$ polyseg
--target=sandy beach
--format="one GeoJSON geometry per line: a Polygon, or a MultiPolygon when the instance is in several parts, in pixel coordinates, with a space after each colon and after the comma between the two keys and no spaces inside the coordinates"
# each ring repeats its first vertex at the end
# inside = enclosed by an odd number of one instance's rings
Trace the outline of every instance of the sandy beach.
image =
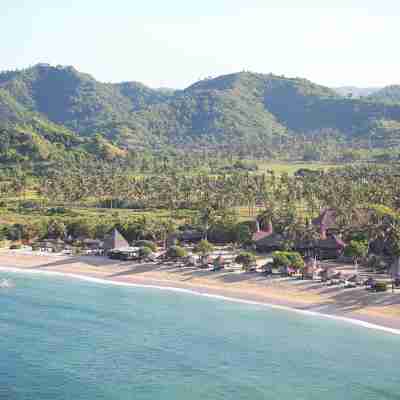
{"type": "Polygon", "coordinates": [[[222,296],[234,299],[251,301],[288,307],[298,310],[316,312],[328,315],[348,318],[393,329],[400,329],[400,292],[394,293],[371,293],[362,288],[352,289],[325,286],[318,282],[297,280],[286,278],[268,278],[258,273],[238,273],[223,271],[214,272],[195,268],[180,268],[171,263],[156,264],[113,261],[102,257],[88,256],[61,256],[41,254],[26,254],[16,251],[0,251],[0,267],[64,273],[117,282],[164,287],[172,287],[180,289],[187,289],[197,293],[222,296]]]}

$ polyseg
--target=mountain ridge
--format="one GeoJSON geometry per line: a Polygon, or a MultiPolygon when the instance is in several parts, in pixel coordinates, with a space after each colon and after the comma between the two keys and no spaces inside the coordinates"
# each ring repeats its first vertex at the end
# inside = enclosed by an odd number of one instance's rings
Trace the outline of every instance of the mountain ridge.
{"type": "Polygon", "coordinates": [[[367,137],[370,132],[380,130],[382,138],[400,122],[400,87],[393,86],[383,89],[361,99],[351,99],[332,89],[301,78],[288,78],[280,75],[243,72],[229,74],[196,82],[182,90],[153,89],[139,82],[102,83],[70,66],[52,66],[45,63],[27,69],[0,73],[0,125],[4,131],[29,131],[46,143],[58,144],[59,151],[85,151],[99,147],[86,144],[100,141],[108,148],[133,150],[159,148],[165,146],[183,147],[188,146],[203,146],[272,147],[282,137],[314,134],[319,132],[332,131],[346,139],[367,137]]]}

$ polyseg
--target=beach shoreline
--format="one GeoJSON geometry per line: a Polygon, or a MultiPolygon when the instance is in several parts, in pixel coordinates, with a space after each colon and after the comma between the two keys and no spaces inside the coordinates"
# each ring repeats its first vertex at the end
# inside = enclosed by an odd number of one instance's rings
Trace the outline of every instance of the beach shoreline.
{"type": "Polygon", "coordinates": [[[298,313],[305,315],[333,319],[393,334],[400,335],[400,294],[367,294],[365,290],[359,289],[355,291],[340,290],[335,294],[335,290],[324,288],[310,282],[297,282],[286,280],[271,280],[256,274],[213,273],[191,269],[178,268],[168,264],[124,263],[109,260],[103,257],[83,256],[79,257],[29,254],[12,251],[0,251],[0,271],[31,273],[43,273],[47,275],[60,276],[107,284],[136,287],[144,287],[181,292],[225,300],[265,306],[298,313]]]}

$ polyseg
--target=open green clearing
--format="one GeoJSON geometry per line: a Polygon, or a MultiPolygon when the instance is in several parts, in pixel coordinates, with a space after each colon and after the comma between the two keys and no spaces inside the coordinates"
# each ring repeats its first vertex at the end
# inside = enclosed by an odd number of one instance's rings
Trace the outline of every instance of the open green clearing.
{"type": "Polygon", "coordinates": [[[271,170],[279,174],[286,173],[292,175],[300,169],[321,170],[326,171],[330,169],[337,168],[344,165],[335,164],[321,163],[307,163],[303,162],[295,163],[273,162],[267,162],[261,161],[256,163],[258,167],[258,172],[262,173],[271,170]]]}

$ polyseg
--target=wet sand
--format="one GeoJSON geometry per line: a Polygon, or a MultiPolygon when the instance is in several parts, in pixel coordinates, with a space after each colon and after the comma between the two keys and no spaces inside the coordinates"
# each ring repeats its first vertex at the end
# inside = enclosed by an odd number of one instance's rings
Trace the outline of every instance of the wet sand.
{"type": "Polygon", "coordinates": [[[4,251],[0,252],[0,266],[27,270],[56,272],[131,284],[147,285],[163,287],[171,287],[190,290],[197,293],[228,297],[233,299],[250,301],[287,307],[298,310],[322,313],[328,315],[348,318],[393,329],[400,329],[400,291],[383,293],[371,293],[362,288],[352,289],[325,286],[318,282],[297,280],[289,278],[268,278],[258,273],[239,273],[223,271],[214,272],[195,268],[180,268],[173,264],[167,263],[159,264],[112,261],[102,257],[88,256],[66,256],[27,254],[16,251],[4,251]]]}

